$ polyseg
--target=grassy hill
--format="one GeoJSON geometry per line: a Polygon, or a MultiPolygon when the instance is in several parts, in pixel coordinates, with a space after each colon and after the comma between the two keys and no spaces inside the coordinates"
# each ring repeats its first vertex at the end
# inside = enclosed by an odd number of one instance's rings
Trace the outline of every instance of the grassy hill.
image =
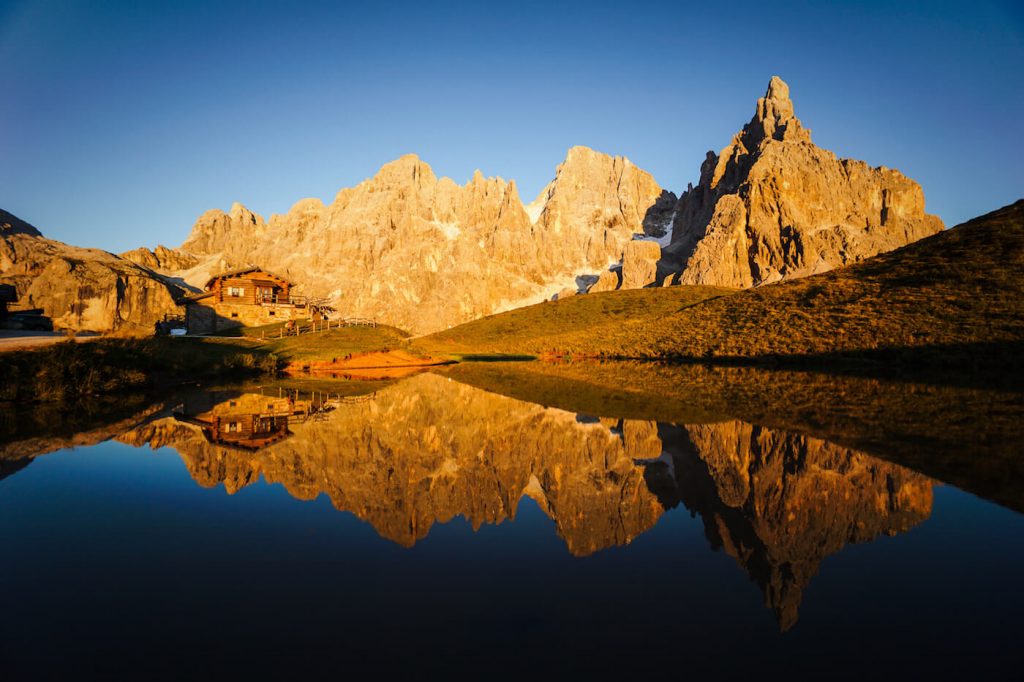
{"type": "Polygon", "coordinates": [[[392,350],[404,347],[408,336],[406,332],[390,326],[378,325],[374,327],[346,327],[270,340],[260,348],[271,353],[286,361],[330,360],[348,355],[383,350],[392,350]]]}
{"type": "Polygon", "coordinates": [[[571,342],[569,336],[602,338],[628,322],[640,319],[657,319],[709,299],[732,294],[738,290],[712,287],[672,287],[668,288],[602,292],[555,301],[548,301],[466,323],[445,331],[417,339],[411,346],[420,349],[428,349],[435,354],[444,353],[456,355],[489,354],[523,354],[534,355],[571,348],[576,352],[596,352],[571,342]]]}
{"type": "Polygon", "coordinates": [[[611,292],[540,304],[479,320],[416,340],[413,347],[423,352],[458,354],[568,354],[631,358],[779,360],[793,359],[831,361],[843,359],[937,363],[1018,360],[1024,347],[1024,200],[889,253],[829,273],[729,294],[729,290],[689,287],[611,292]]]}

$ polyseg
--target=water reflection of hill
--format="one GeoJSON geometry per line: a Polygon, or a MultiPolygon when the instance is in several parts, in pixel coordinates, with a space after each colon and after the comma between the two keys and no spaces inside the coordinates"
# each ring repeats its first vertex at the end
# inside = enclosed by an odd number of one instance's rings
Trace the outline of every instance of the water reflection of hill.
{"type": "Polygon", "coordinates": [[[459,381],[521,399],[579,412],[680,423],[706,421],[714,415],[725,415],[751,423],[816,437],[897,463],[1019,511],[1024,511],[1024,458],[1020,457],[1024,436],[1024,391],[1011,373],[1001,376],[972,372],[917,377],[914,381],[738,367],[679,366],[621,362],[590,362],[559,364],[537,363],[481,363],[454,366],[446,372],[459,381]]]}
{"type": "Polygon", "coordinates": [[[932,480],[910,470],[822,440],[734,421],[663,428],[667,449],[660,459],[647,463],[647,480],[666,508],[681,504],[701,516],[709,542],[734,557],[763,591],[766,604],[774,610],[784,630],[795,623],[803,591],[826,556],[839,552],[846,544],[870,541],[878,535],[894,535],[907,530],[930,516],[932,500],[932,480]]]}
{"type": "MultiPolygon", "coordinates": [[[[366,400],[339,404],[318,419],[293,420],[288,427],[292,435],[253,451],[213,442],[199,420],[161,418],[118,437],[124,443],[176,448],[194,479],[205,487],[223,484],[230,493],[260,479],[281,484],[295,497],[308,500],[325,493],[337,507],[369,522],[381,535],[407,547],[428,535],[432,525],[463,516],[476,528],[514,518],[521,497],[530,496],[551,519],[571,554],[582,556],[628,542],[652,527],[666,510],[681,504],[702,517],[710,544],[731,554],[761,588],[784,628],[794,623],[802,593],[823,558],[848,544],[904,531],[929,516],[932,481],[907,469],[822,440],[730,420],[690,425],[669,425],[641,419],[593,418],[488,392],[427,373],[383,389],[366,400]]],[[[247,405],[266,409],[266,397],[240,397],[227,413],[247,405]]]]}

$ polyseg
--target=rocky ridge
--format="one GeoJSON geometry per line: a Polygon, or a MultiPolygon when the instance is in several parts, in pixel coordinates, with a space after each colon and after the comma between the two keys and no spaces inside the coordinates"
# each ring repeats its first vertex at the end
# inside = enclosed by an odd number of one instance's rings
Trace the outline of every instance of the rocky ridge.
{"type": "Polygon", "coordinates": [[[55,329],[134,334],[152,333],[154,324],[168,314],[181,314],[176,301],[184,292],[150,269],[102,250],[76,247],[45,238],[37,229],[7,212],[0,210],[0,282],[15,286],[21,308],[39,308],[52,320],[55,329]]]}
{"type": "Polygon", "coordinates": [[[787,84],[773,76],[751,119],[720,153],[708,152],[696,187],[690,186],[678,199],[627,159],[573,146],[537,199],[524,207],[515,183],[477,173],[464,185],[436,176],[428,164],[411,154],[384,165],[377,174],[354,187],[340,190],[329,204],[306,198],[268,220],[236,202],[227,213],[216,208],[201,215],[180,249],[137,249],[122,255],[177,282],[199,287],[216,272],[244,265],[259,265],[295,281],[298,292],[331,299],[341,315],[368,317],[418,333],[428,333],[511,308],[576,293],[679,284],[748,287],[818,273],[890,250],[942,230],[942,221],[925,213],[921,186],[894,170],[838,157],[812,144],[810,133],[796,116],[787,84]]]}
{"type": "Polygon", "coordinates": [[[433,331],[514,307],[551,298],[557,292],[578,292],[585,281],[577,276],[599,272],[620,261],[635,234],[663,234],[675,197],[658,186],[652,177],[623,157],[613,157],[582,147],[572,147],[550,183],[526,210],[514,181],[485,177],[478,170],[464,186],[435,175],[429,165],[411,154],[384,165],[376,175],[353,188],[342,189],[328,206],[316,199],[300,200],[285,214],[266,219],[236,203],[229,212],[212,210],[202,214],[178,251],[183,262],[175,265],[169,255],[135,251],[131,257],[147,264],[157,260],[161,271],[198,286],[216,269],[255,263],[294,280],[306,294],[331,298],[345,315],[370,317],[415,332],[433,331]]]}

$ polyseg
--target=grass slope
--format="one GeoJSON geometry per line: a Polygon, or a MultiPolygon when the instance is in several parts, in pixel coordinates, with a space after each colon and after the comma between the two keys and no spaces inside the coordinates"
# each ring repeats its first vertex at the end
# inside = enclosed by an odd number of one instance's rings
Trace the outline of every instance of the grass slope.
{"type": "Polygon", "coordinates": [[[0,401],[37,402],[75,400],[89,396],[163,386],[199,379],[224,379],[276,373],[279,360],[274,355],[247,342],[224,342],[213,339],[178,339],[158,337],[145,339],[99,339],[85,343],[66,342],[37,349],[6,352],[3,356],[4,370],[0,378],[0,401]]]}
{"type": "Polygon", "coordinates": [[[287,337],[268,341],[259,348],[274,354],[286,361],[302,361],[339,359],[345,356],[373,351],[393,350],[405,347],[408,333],[393,327],[379,325],[375,327],[353,326],[287,337]]]}
{"type": "Polygon", "coordinates": [[[695,286],[601,292],[555,301],[548,301],[473,321],[414,341],[411,347],[437,354],[465,355],[482,354],[523,354],[532,355],[569,350],[580,353],[597,353],[596,347],[585,339],[604,339],[624,324],[638,319],[655,320],[705,301],[733,294],[738,290],[714,287],[695,286]]]}
{"type": "Polygon", "coordinates": [[[548,352],[630,358],[781,360],[788,358],[906,360],[946,362],[1018,360],[1024,343],[1024,200],[944,232],[869,260],[820,275],[733,293],[686,287],[658,290],[619,291],[542,304],[487,318],[419,339],[414,346],[428,352],[541,354],[548,352]],[[603,310],[615,310],[617,315],[604,317],[603,310]]]}

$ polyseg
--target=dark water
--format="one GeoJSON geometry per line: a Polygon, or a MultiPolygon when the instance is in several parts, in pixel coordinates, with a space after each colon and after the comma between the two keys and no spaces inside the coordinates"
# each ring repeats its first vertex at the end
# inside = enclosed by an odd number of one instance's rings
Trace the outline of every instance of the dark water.
{"type": "Polygon", "coordinates": [[[13,679],[99,675],[123,677],[446,674],[468,677],[547,676],[581,672],[600,677],[644,674],[746,676],[1019,679],[1024,545],[1019,449],[1020,399],[1014,392],[835,379],[829,393],[807,377],[792,381],[792,396],[778,375],[669,376],[685,395],[674,405],[649,376],[646,389],[581,388],[578,376],[552,375],[537,402],[524,399],[538,376],[462,369],[450,375],[423,374],[395,382],[276,385],[174,395],[70,434],[35,424],[29,434],[9,430],[0,452],[0,678],[13,679]],[[921,423],[932,400],[939,411],[954,400],[964,414],[945,425],[921,423]],[[759,402],[736,397],[758,381],[784,392],[759,402]],[[793,396],[813,390],[803,405],[793,396]],[[718,396],[738,407],[721,409],[718,396]]]}

